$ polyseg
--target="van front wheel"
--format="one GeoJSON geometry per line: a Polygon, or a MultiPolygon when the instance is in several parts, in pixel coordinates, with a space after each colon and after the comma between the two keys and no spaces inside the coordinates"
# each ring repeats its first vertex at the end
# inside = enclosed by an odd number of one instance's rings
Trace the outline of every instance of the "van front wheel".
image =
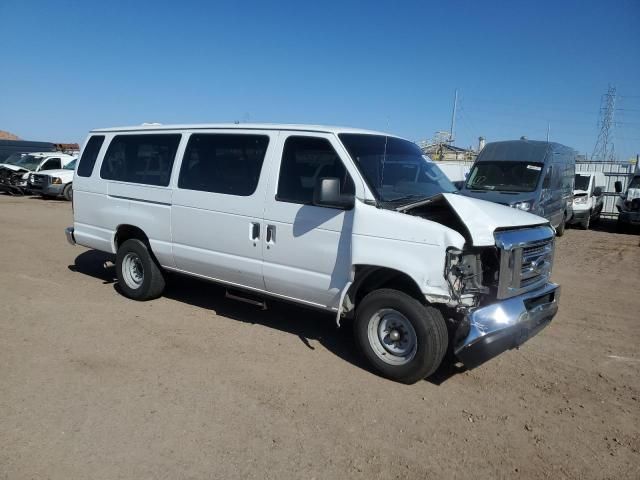
{"type": "Polygon", "coordinates": [[[118,281],[118,285],[122,293],[127,297],[132,299],[141,301],[153,299],[159,297],[162,293],[165,287],[165,281],[163,273],[151,255],[147,246],[141,241],[137,239],[125,240],[118,249],[116,259],[116,272],[118,281]]]}
{"type": "Polygon", "coordinates": [[[380,289],[367,294],[357,307],[354,325],[357,344],[365,357],[373,368],[384,377],[407,384],[412,384],[434,373],[441,363],[448,347],[448,335],[445,322],[439,310],[424,305],[414,298],[400,291],[389,289],[380,289]]]}

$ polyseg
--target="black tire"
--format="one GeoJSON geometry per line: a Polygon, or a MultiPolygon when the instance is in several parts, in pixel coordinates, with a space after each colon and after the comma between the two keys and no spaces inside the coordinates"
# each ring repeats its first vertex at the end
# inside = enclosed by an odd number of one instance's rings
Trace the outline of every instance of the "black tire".
{"type": "Polygon", "coordinates": [[[627,233],[628,231],[628,225],[620,220],[620,218],[618,218],[616,222],[616,231],[619,233],[627,233]]]}
{"type": "MultiPolygon", "coordinates": [[[[354,325],[354,331],[358,347],[373,369],[381,375],[392,380],[408,384],[412,384],[433,374],[441,364],[448,347],[448,334],[446,324],[440,311],[432,307],[426,306],[414,298],[402,292],[391,289],[380,289],[367,294],[357,307],[354,325]],[[369,330],[370,324],[381,310],[391,310],[401,313],[410,323],[414,330],[416,341],[415,353],[412,358],[405,363],[393,365],[381,359],[370,339],[369,330]]],[[[398,358],[390,354],[390,358],[398,358]]]]}
{"type": "Polygon", "coordinates": [[[566,211],[563,215],[561,222],[557,228],[556,231],[556,236],[561,238],[564,234],[566,226],[566,211]]]}
{"type": "Polygon", "coordinates": [[[72,201],[73,197],[73,190],[71,182],[64,187],[62,195],[68,201],[72,201]]]}
{"type": "Polygon", "coordinates": [[[165,280],[163,272],[152,256],[146,244],[138,239],[129,239],[122,243],[118,249],[116,257],[116,272],[120,291],[127,297],[131,299],[142,301],[153,299],[159,297],[162,293],[165,287],[165,280]],[[141,266],[141,280],[137,285],[131,275],[135,269],[139,274],[141,266]],[[133,263],[135,267],[131,269],[128,267],[133,263]]]}

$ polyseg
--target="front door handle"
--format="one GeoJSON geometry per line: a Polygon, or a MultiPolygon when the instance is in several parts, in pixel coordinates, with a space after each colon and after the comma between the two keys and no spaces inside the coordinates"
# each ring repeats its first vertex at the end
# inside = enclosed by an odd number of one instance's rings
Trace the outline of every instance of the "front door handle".
{"type": "Polygon", "coordinates": [[[266,242],[269,244],[274,244],[276,240],[276,232],[275,225],[267,225],[266,236],[266,242]]]}

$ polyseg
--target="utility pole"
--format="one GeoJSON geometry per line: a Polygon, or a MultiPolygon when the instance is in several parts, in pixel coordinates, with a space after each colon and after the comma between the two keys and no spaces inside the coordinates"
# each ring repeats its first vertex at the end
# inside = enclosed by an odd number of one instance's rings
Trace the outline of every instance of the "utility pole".
{"type": "Polygon", "coordinates": [[[598,136],[591,158],[592,161],[615,161],[615,150],[613,140],[613,136],[614,116],[616,100],[616,86],[609,86],[607,93],[603,95],[601,103],[599,124],[600,128],[598,136]]]}
{"type": "Polygon", "coordinates": [[[548,124],[546,138],[547,143],[549,142],[550,132],[550,122],[548,122],[548,124]]]}
{"type": "Polygon", "coordinates": [[[453,144],[455,141],[454,133],[455,129],[456,112],[457,108],[458,94],[458,89],[455,89],[455,91],[453,107],[451,120],[451,124],[449,138],[449,143],[453,144]]]}

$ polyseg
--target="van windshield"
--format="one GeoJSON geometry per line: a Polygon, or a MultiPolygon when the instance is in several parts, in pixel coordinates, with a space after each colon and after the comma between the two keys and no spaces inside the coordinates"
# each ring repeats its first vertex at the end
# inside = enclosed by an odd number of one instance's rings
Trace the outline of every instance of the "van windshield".
{"type": "Polygon", "coordinates": [[[472,190],[488,190],[518,192],[531,192],[536,189],[543,167],[543,163],[535,163],[515,161],[483,161],[475,164],[471,170],[465,187],[472,190]]]}
{"type": "Polygon", "coordinates": [[[590,177],[590,176],[581,175],[576,173],[575,178],[575,184],[574,189],[576,190],[580,190],[587,191],[589,187],[590,177]]]}
{"type": "Polygon", "coordinates": [[[339,137],[369,186],[379,201],[397,204],[408,203],[431,197],[441,193],[457,192],[456,188],[436,165],[425,156],[417,145],[407,140],[381,135],[359,134],[340,134],[339,137]]]}

